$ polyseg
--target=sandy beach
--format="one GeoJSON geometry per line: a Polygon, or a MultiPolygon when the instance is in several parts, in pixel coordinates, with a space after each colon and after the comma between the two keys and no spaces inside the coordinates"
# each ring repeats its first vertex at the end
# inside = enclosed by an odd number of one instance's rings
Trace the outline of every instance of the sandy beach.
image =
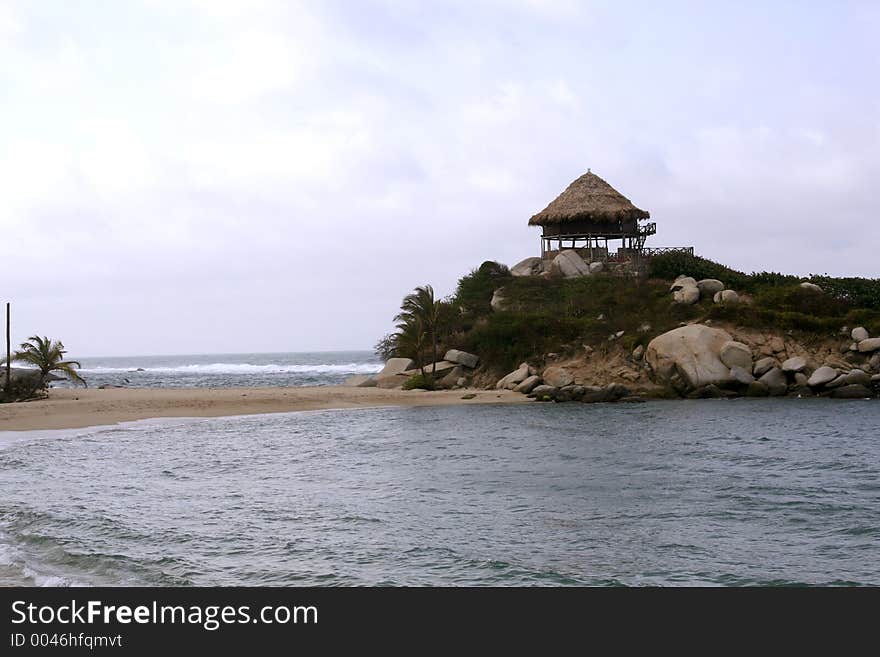
{"type": "Polygon", "coordinates": [[[29,402],[0,405],[0,431],[20,431],[76,428],[163,417],[209,417],[313,410],[359,408],[387,406],[423,406],[461,404],[520,403],[532,401],[524,396],[510,391],[459,390],[453,391],[410,391],[334,386],[288,388],[135,388],[97,389],[53,389],[48,399],[29,402]],[[462,399],[469,394],[477,395],[472,399],[462,399]]]}

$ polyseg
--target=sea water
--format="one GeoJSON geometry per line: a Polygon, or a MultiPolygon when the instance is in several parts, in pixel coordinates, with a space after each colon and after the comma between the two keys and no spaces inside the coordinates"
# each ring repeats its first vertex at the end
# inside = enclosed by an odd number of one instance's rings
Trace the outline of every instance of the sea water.
{"type": "Polygon", "coordinates": [[[880,401],[743,399],[615,404],[544,404],[338,410],[223,418],[169,419],[90,429],[0,434],[0,579],[7,584],[144,585],[880,585],[880,401]]]}
{"type": "MultiPolygon", "coordinates": [[[[337,351],[333,352],[265,353],[87,358],[78,359],[82,366],[80,373],[93,388],[103,385],[133,387],[212,387],[337,385],[355,374],[373,374],[381,370],[384,365],[376,355],[368,351],[337,351]]],[[[66,382],[55,382],[54,386],[68,386],[66,382]]]]}

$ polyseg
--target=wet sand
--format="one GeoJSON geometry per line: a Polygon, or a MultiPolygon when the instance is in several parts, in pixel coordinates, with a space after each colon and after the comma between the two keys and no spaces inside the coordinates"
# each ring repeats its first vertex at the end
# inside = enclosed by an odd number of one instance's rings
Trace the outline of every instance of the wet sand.
{"type": "Polygon", "coordinates": [[[312,410],[362,408],[388,406],[423,406],[459,404],[522,403],[531,401],[523,395],[511,391],[491,390],[408,391],[336,386],[288,388],[134,388],[94,389],[52,389],[48,399],[28,402],[0,405],[0,431],[21,431],[77,428],[164,417],[209,417],[312,410]],[[473,399],[461,399],[470,394],[476,395],[473,399]]]}

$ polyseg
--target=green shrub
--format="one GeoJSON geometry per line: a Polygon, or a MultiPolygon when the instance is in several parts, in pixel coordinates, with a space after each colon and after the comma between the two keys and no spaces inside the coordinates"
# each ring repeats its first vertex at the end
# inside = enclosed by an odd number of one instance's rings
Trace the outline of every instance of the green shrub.
{"type": "Polygon", "coordinates": [[[855,307],[867,308],[880,310],[880,279],[872,279],[849,277],[851,278],[836,278],[825,276],[811,276],[811,282],[820,286],[827,295],[836,299],[850,303],[855,307]]]}
{"type": "Polygon", "coordinates": [[[420,373],[411,377],[403,383],[402,388],[404,390],[420,389],[431,390],[436,389],[436,384],[429,374],[423,375],[420,373]]]}
{"type": "Polygon", "coordinates": [[[452,303],[466,313],[479,316],[488,314],[492,311],[490,303],[495,290],[503,286],[513,278],[506,266],[493,261],[486,261],[477,268],[459,280],[456,291],[452,298],[452,303]]]}

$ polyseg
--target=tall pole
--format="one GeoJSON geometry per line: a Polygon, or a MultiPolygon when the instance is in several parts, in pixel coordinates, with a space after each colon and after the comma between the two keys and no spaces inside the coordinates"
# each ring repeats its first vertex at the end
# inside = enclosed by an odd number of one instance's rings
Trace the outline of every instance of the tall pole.
{"type": "Polygon", "coordinates": [[[8,301],[6,304],[6,351],[7,355],[6,360],[6,389],[9,390],[11,378],[11,342],[10,319],[10,304],[8,301]]]}

